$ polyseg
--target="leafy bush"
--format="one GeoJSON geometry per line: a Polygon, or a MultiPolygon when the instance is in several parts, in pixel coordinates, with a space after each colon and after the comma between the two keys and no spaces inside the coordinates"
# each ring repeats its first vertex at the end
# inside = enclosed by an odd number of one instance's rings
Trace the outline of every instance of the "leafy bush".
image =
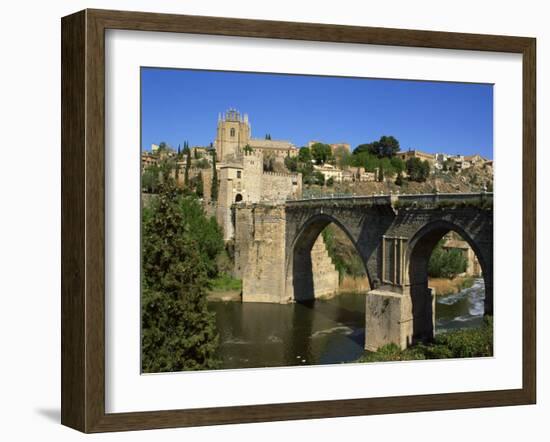
{"type": "Polygon", "coordinates": [[[443,247],[444,240],[442,239],[436,246],[433,251],[428,264],[428,272],[429,276],[434,277],[453,278],[457,275],[466,271],[467,267],[467,260],[459,249],[444,249],[443,247]]]}
{"type": "Polygon", "coordinates": [[[428,177],[430,173],[430,165],[427,160],[423,161],[416,157],[407,159],[405,166],[407,173],[411,181],[421,182],[425,182],[428,177]]]}
{"type": "Polygon", "coordinates": [[[359,362],[377,362],[453,358],[486,357],[493,355],[493,322],[492,317],[486,316],[482,327],[474,329],[464,329],[443,333],[436,336],[433,343],[427,344],[417,344],[402,351],[398,345],[393,343],[383,346],[375,352],[367,352],[356,361],[359,362]]]}
{"type": "Polygon", "coordinates": [[[445,347],[450,350],[454,358],[492,356],[493,352],[493,324],[492,317],[486,317],[483,327],[476,329],[465,329],[441,334],[436,336],[434,344],[445,347]]]}

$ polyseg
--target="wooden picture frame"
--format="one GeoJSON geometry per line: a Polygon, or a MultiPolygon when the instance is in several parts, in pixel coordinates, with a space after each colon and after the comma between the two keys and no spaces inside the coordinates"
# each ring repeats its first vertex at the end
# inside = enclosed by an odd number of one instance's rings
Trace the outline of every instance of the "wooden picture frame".
{"type": "Polygon", "coordinates": [[[301,23],[100,10],[86,10],[62,18],[62,359],[62,424],[86,432],[97,432],[317,418],[528,404],[536,403],[536,313],[535,304],[536,282],[536,42],[533,38],[301,23]],[[297,40],[516,53],[522,55],[523,71],[523,358],[523,383],[519,389],[291,403],[109,414],[105,412],[105,146],[105,29],[152,31],[297,40]]]}

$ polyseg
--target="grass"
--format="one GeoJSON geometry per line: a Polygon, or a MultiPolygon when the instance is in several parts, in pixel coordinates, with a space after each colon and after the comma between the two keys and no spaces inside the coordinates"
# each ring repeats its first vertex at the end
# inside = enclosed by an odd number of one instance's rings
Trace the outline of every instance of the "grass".
{"type": "Polygon", "coordinates": [[[234,278],[230,275],[226,273],[222,273],[214,279],[211,280],[210,283],[212,291],[242,291],[242,280],[234,278]]]}
{"type": "Polygon", "coordinates": [[[467,276],[462,279],[461,279],[459,288],[462,290],[470,288],[474,285],[475,279],[475,278],[471,276],[467,276]]]}
{"type": "Polygon", "coordinates": [[[381,347],[375,352],[367,352],[355,362],[377,362],[456,358],[486,357],[493,355],[493,322],[492,317],[487,316],[482,327],[474,329],[466,329],[443,333],[435,337],[434,342],[427,344],[417,344],[402,351],[398,345],[392,343],[381,347]]]}
{"type": "Polygon", "coordinates": [[[450,294],[457,293],[462,290],[472,287],[475,281],[475,278],[468,276],[458,276],[453,279],[445,278],[429,278],[429,286],[435,289],[436,295],[446,295],[450,294]]]}

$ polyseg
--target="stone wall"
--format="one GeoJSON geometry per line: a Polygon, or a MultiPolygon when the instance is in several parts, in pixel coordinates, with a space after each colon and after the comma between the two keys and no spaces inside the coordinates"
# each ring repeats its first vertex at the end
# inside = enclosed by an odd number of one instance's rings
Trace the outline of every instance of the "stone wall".
{"type": "Polygon", "coordinates": [[[319,235],[311,250],[311,260],[313,277],[314,295],[315,299],[333,295],[337,293],[339,288],[339,273],[336,269],[327,251],[322,235],[319,235]]]}
{"type": "Polygon", "coordinates": [[[284,240],[285,236],[285,216],[284,207],[276,206],[255,205],[251,207],[236,207],[237,230],[235,238],[236,254],[236,272],[243,277],[243,302],[264,302],[279,303],[284,302],[285,278],[284,240]],[[244,221],[244,226],[239,226],[239,221],[244,221]]]}
{"type": "Polygon", "coordinates": [[[302,194],[302,181],[301,174],[292,174],[268,172],[264,172],[259,181],[261,184],[261,200],[279,204],[290,198],[300,198],[302,194]]]}
{"type": "MultiPolygon", "coordinates": [[[[281,303],[294,302],[295,298],[285,293],[286,270],[285,253],[285,241],[286,229],[285,210],[284,206],[274,206],[251,204],[239,204],[234,207],[235,231],[235,254],[234,275],[243,280],[243,302],[264,302],[281,303]]],[[[315,298],[329,296],[338,292],[339,284],[339,274],[327,252],[323,237],[319,235],[310,252],[313,277],[314,293],[315,298]]]]}
{"type": "MultiPolygon", "coordinates": [[[[366,309],[367,348],[371,350],[392,342],[404,348],[414,342],[428,340],[434,336],[434,296],[428,285],[427,265],[433,249],[439,240],[450,231],[455,231],[467,241],[479,260],[485,283],[485,314],[491,315],[493,311],[493,213],[491,208],[482,208],[473,195],[438,195],[436,196],[404,196],[405,202],[412,203],[404,207],[393,203],[399,198],[379,197],[287,202],[286,220],[287,242],[287,296],[293,289],[299,294],[313,285],[312,265],[307,253],[313,241],[330,221],[341,227],[355,245],[366,266],[373,291],[368,295],[366,309]],[[437,199],[452,200],[454,205],[441,205],[437,199]]],[[[481,195],[476,198],[484,199],[486,195],[481,195]]]]}

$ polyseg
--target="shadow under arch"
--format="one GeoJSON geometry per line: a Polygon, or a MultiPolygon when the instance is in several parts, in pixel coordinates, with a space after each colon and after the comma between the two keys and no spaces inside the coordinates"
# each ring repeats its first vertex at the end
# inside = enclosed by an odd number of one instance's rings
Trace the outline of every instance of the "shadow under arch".
{"type": "Polygon", "coordinates": [[[315,296],[314,289],[314,281],[312,269],[311,250],[318,237],[327,226],[332,223],[342,230],[353,245],[356,252],[361,259],[362,264],[370,284],[371,280],[365,261],[353,237],[345,225],[335,217],[327,214],[320,213],[313,216],[304,223],[296,235],[291,245],[291,251],[289,255],[289,261],[286,266],[286,276],[287,284],[292,294],[292,300],[300,302],[313,300],[315,296]]]}
{"type": "Polygon", "coordinates": [[[405,273],[410,290],[412,313],[412,343],[433,340],[435,317],[434,304],[428,286],[428,264],[432,253],[436,245],[445,235],[451,231],[458,233],[468,244],[475,253],[480,265],[485,284],[485,298],[484,313],[492,315],[493,308],[492,301],[492,269],[488,268],[490,264],[478,243],[473,239],[469,233],[457,224],[443,220],[437,220],[428,223],[419,229],[410,240],[405,258],[405,273]]]}

